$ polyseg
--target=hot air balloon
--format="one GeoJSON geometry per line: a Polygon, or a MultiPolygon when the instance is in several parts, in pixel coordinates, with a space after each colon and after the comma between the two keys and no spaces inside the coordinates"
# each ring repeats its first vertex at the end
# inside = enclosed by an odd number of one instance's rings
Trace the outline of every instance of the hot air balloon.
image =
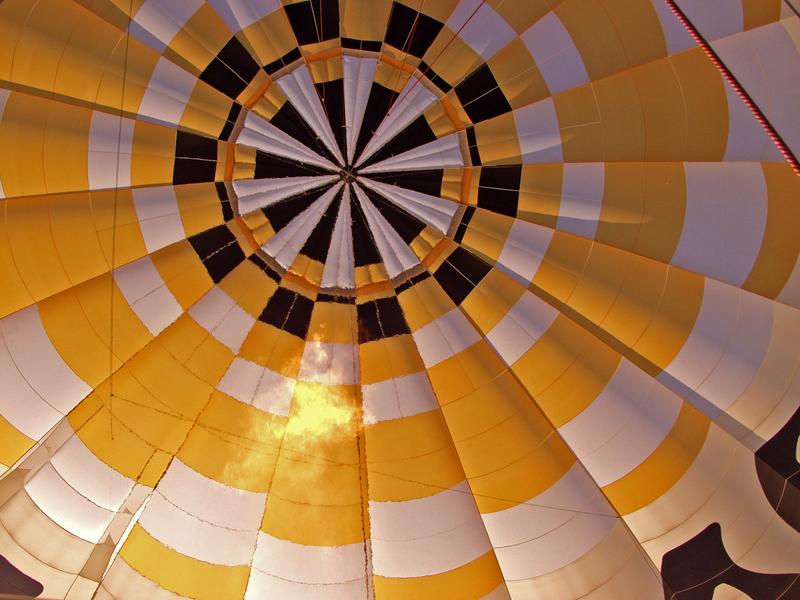
{"type": "Polygon", "coordinates": [[[795,0],[3,0],[0,11],[0,597],[82,600],[661,599],[800,598],[800,165],[800,21],[795,0]]]}

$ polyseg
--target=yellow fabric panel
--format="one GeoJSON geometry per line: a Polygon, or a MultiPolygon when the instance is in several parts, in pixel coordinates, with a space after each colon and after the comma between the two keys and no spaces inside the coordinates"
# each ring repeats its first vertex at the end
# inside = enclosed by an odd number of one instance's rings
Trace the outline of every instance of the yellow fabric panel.
{"type": "Polygon", "coordinates": [[[598,323],[604,318],[619,295],[620,288],[627,274],[627,269],[632,261],[629,255],[610,247],[595,243],[591,247],[587,260],[572,292],[566,300],[567,304],[577,312],[590,321],[598,323]]]}
{"type": "Polygon", "coordinates": [[[174,357],[182,363],[186,363],[203,342],[210,334],[191,317],[186,313],[182,313],[175,322],[171,324],[159,334],[159,341],[164,348],[174,357]]]}
{"type": "Polygon", "coordinates": [[[479,558],[465,565],[447,572],[426,577],[408,578],[391,578],[373,575],[373,581],[376,598],[391,600],[405,600],[411,598],[434,598],[444,600],[463,600],[467,598],[479,598],[487,594],[503,583],[504,579],[493,551],[489,551],[479,558]]]}
{"type": "MultiPolygon", "coordinates": [[[[635,0],[601,0],[601,4],[621,42],[628,67],[646,63],[662,57],[667,54],[666,40],[662,26],[657,13],[652,3],[635,0]]],[[[606,48],[596,47],[595,52],[602,52],[606,48]]]]}
{"type": "Polygon", "coordinates": [[[602,154],[595,156],[595,160],[615,161],[620,160],[640,160],[645,158],[645,123],[642,112],[642,100],[638,95],[632,76],[628,73],[623,73],[599,81],[592,85],[597,101],[603,133],[602,154]]]}
{"type": "Polygon", "coordinates": [[[566,301],[572,293],[581,277],[592,250],[593,243],[577,236],[556,231],[553,236],[551,242],[539,268],[532,281],[532,285],[543,290],[547,293],[562,301],[566,301]]]}
{"type": "Polygon", "coordinates": [[[107,262],[111,263],[115,268],[126,264],[147,254],[131,192],[128,188],[102,191],[90,192],[92,214],[95,228],[107,262]]]}
{"type": "MultiPolygon", "coordinates": [[[[672,267],[668,272],[666,285],[655,318],[633,347],[632,350],[648,360],[646,364],[636,363],[642,368],[650,374],[655,375],[672,361],[690,334],[701,305],[703,293],[703,278],[695,274],[672,267]]],[[[636,362],[635,357],[630,358],[636,362]]]]}
{"type": "Polygon", "coordinates": [[[238,599],[242,598],[246,589],[249,572],[249,566],[227,566],[210,564],[184,555],[162,544],[137,523],[120,550],[119,556],[134,569],[160,586],[175,593],[193,598],[215,600],[238,599]]]}
{"type": "Polygon", "coordinates": [[[3,218],[0,222],[0,279],[3,283],[3,292],[0,296],[0,318],[31,304],[36,300],[27,287],[15,261],[9,229],[7,212],[12,200],[5,200],[2,206],[3,218]]]}
{"type": "MultiPolygon", "coordinates": [[[[423,58],[429,66],[433,62],[433,71],[452,85],[459,83],[479,66],[483,62],[481,56],[445,25],[431,46],[427,49],[423,58]]],[[[447,96],[455,105],[460,106],[460,102],[454,92],[450,91],[447,96]]]]}
{"type": "Polygon", "coordinates": [[[277,460],[278,451],[283,435],[286,418],[254,408],[219,392],[214,392],[208,404],[177,454],[178,458],[196,471],[209,478],[235,488],[262,493],[269,491],[277,460]]]}
{"type": "Polygon", "coordinates": [[[555,229],[559,213],[563,179],[563,166],[559,164],[544,164],[542,165],[524,165],[521,176],[517,210],[517,218],[555,229]]]}
{"type": "Polygon", "coordinates": [[[353,388],[298,382],[295,387],[292,403],[261,527],[262,531],[278,538],[306,545],[335,546],[354,543],[364,539],[364,518],[366,507],[362,501],[361,472],[362,466],[358,446],[358,434],[355,426],[357,414],[353,388]]]}
{"type": "Polygon", "coordinates": [[[164,280],[168,288],[183,309],[187,309],[203,296],[213,286],[213,282],[201,261],[191,246],[188,241],[181,241],[161,249],[151,255],[152,261],[164,280]]]}
{"type": "Polygon", "coordinates": [[[484,335],[500,322],[519,299],[526,290],[507,275],[497,269],[492,269],[461,304],[461,309],[484,335]]]}
{"type": "Polygon", "coordinates": [[[362,40],[372,40],[377,41],[383,39],[393,2],[390,0],[340,0],[340,20],[341,36],[362,40]],[[364,18],[364,15],[369,15],[369,18],[364,18]]]}
{"type": "Polygon", "coordinates": [[[743,30],[748,30],[775,22],[780,18],[782,0],[742,0],[743,18],[743,30]]]}
{"type": "Polygon", "coordinates": [[[749,275],[743,284],[742,288],[770,298],[776,297],[784,287],[794,267],[800,253],[800,239],[795,226],[800,220],[800,206],[796,200],[800,195],[800,181],[787,163],[766,163],[762,164],[768,193],[768,202],[767,221],[762,245],[757,258],[749,275]]]}
{"type": "Polygon", "coordinates": [[[306,339],[312,341],[330,342],[352,344],[356,342],[356,305],[331,302],[316,302],[313,308],[306,339]]]}
{"type": "Polygon", "coordinates": [[[252,261],[244,260],[217,285],[239,304],[238,305],[252,316],[258,318],[277,287],[277,283],[268,277],[252,261]]]}
{"type": "Polygon", "coordinates": [[[415,415],[382,422],[365,427],[367,467],[369,482],[369,499],[378,502],[399,502],[431,496],[453,487],[466,478],[455,449],[446,423],[439,409],[415,415]]]}
{"type": "Polygon", "coordinates": [[[486,341],[481,340],[457,354],[435,365],[427,371],[436,396],[442,406],[459,399],[489,382],[506,369],[502,361],[486,341]]]}
{"type": "Polygon", "coordinates": [[[570,421],[588,407],[600,394],[614,375],[621,359],[620,355],[592,335],[573,323],[561,321],[559,327],[553,326],[540,343],[544,342],[545,346],[524,359],[525,363],[515,365],[512,369],[526,386],[536,386],[542,390],[535,396],[536,402],[556,428],[570,421]],[[533,364],[537,359],[549,364],[553,364],[562,369],[547,377],[542,373],[534,373],[532,377],[527,377],[525,366],[533,364]],[[574,350],[574,359],[564,368],[564,361],[568,360],[570,350],[574,350]],[[570,343],[574,345],[570,348],[556,345],[570,343]],[[549,349],[555,356],[548,354],[549,349]]]}
{"type": "Polygon", "coordinates": [[[593,87],[587,84],[556,95],[553,99],[562,138],[562,152],[565,162],[589,162],[602,160],[603,154],[604,135],[603,126],[593,87]]]}
{"type": "Polygon", "coordinates": [[[215,386],[221,380],[234,358],[234,353],[225,345],[209,334],[201,343],[185,364],[188,370],[205,382],[215,386]]]}
{"type": "Polygon", "coordinates": [[[632,471],[616,481],[603,487],[603,491],[616,510],[622,515],[629,514],[651,503],[661,496],[681,478],[694,461],[705,442],[711,422],[705,415],[688,403],[684,403],[676,421],[666,438],[653,453],[632,471]]]}
{"type": "MultiPolygon", "coordinates": [[[[508,113],[479,123],[475,125],[474,131],[481,160],[484,165],[513,164],[520,164],[520,151],[519,142],[516,136],[516,126],[513,113],[508,113]]],[[[464,117],[465,123],[470,121],[464,117]]]]}
{"type": "Polygon", "coordinates": [[[288,377],[297,377],[304,346],[303,340],[273,326],[257,320],[244,342],[239,353],[241,357],[278,372],[288,377]]]}
{"type": "Polygon", "coordinates": [[[181,220],[187,236],[193,235],[207,230],[224,222],[220,201],[215,188],[213,184],[201,183],[199,184],[180,185],[174,187],[176,199],[180,212],[181,220]]]}
{"type": "Polygon", "coordinates": [[[180,120],[180,126],[185,130],[196,132],[207,137],[217,137],[225,125],[231,106],[231,100],[224,94],[205,82],[198,80],[180,120]]]}
{"type": "Polygon", "coordinates": [[[560,0],[529,0],[525,2],[517,3],[509,2],[506,0],[488,0],[488,4],[505,20],[508,25],[512,27],[518,35],[524,32],[559,4],[560,0]]]}
{"type": "Polygon", "coordinates": [[[232,34],[226,24],[210,4],[204,3],[198,9],[188,20],[183,27],[170,42],[168,47],[164,52],[164,56],[176,63],[178,59],[187,66],[186,70],[197,75],[212,61],[229,40],[232,34]]]}
{"type": "Polygon", "coordinates": [[[110,275],[106,274],[46,299],[39,304],[39,310],[44,328],[59,354],[75,373],[90,385],[95,386],[109,377],[109,369],[116,370],[151,340],[152,336],[132,310],[116,285],[111,282],[110,275]],[[113,340],[110,336],[113,327],[113,340]]]}
{"type": "Polygon", "coordinates": [[[143,121],[137,119],[134,129],[132,145],[131,168],[131,181],[134,186],[161,184],[171,184],[173,175],[175,148],[177,134],[175,129],[143,121]]]}
{"type": "Polygon", "coordinates": [[[513,224],[513,220],[505,215],[482,209],[477,209],[468,225],[467,229],[461,243],[491,261],[496,260],[500,255],[504,246],[506,238],[513,224]]]}
{"type": "Polygon", "coordinates": [[[411,331],[415,331],[453,308],[452,302],[432,276],[431,277],[404,291],[397,297],[411,331]]]}
{"type": "Polygon", "coordinates": [[[516,38],[487,62],[502,91],[512,108],[516,109],[529,105],[550,95],[547,84],[524,43],[520,38],[516,38]]]}
{"type": "Polygon", "coordinates": [[[49,208],[49,217],[52,233],[60,262],[63,266],[68,277],[73,284],[81,282],[108,271],[110,266],[104,254],[92,220],[92,207],[91,196],[85,192],[78,194],[66,194],[50,197],[49,208]]]}
{"type": "Polygon", "coordinates": [[[280,58],[297,46],[297,41],[289,24],[288,18],[283,10],[278,9],[268,14],[258,21],[244,28],[239,37],[243,37],[247,44],[252,49],[262,65],[268,64],[280,58]]]}
{"type": "Polygon", "coordinates": [[[58,253],[51,230],[42,226],[43,216],[48,216],[48,198],[44,196],[4,200],[6,230],[14,264],[23,284],[34,299],[41,300],[69,287],[71,283],[59,260],[58,253]]]}
{"type": "Polygon", "coordinates": [[[726,93],[721,75],[713,64],[705,55],[702,49],[693,49],[673,56],[669,59],[678,77],[684,100],[688,122],[687,126],[688,138],[686,151],[679,159],[689,162],[696,161],[722,161],[727,145],[729,119],[726,93]]]}
{"type": "Polygon", "coordinates": [[[36,441],[27,437],[15,428],[0,414],[0,463],[10,467],[30,449],[36,441]]]}
{"type": "Polygon", "coordinates": [[[411,335],[404,334],[364,343],[359,346],[359,353],[361,376],[360,381],[364,385],[380,382],[392,378],[401,377],[424,370],[424,365],[411,335]]]}

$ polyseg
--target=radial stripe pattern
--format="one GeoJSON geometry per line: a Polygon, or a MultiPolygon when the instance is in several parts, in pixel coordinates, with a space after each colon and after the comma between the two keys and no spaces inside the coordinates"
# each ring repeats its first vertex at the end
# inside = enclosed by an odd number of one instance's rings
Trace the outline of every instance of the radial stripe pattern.
{"type": "Polygon", "coordinates": [[[800,151],[800,20],[793,2],[772,0],[6,0],[0,3],[0,587],[0,597],[72,600],[449,599],[788,599],[800,596],[800,235],[800,179],[794,171],[800,151]]]}

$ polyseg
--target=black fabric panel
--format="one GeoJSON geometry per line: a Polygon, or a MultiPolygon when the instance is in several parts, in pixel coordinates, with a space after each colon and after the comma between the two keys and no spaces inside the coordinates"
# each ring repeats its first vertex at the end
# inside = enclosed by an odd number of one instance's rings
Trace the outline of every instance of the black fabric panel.
{"type": "Polygon", "coordinates": [[[232,105],[225,123],[220,133],[219,138],[220,140],[227,141],[232,133],[236,121],[241,111],[242,105],[235,101],[232,105]]]}
{"type": "Polygon", "coordinates": [[[355,265],[357,267],[372,264],[380,263],[382,259],[376,246],[359,202],[352,202],[351,207],[353,244],[355,265]]]}
{"type": "Polygon", "coordinates": [[[341,191],[331,203],[301,249],[301,253],[314,260],[324,263],[327,257],[331,242],[332,235],[338,214],[341,202],[341,191]]]}
{"type": "Polygon", "coordinates": [[[38,581],[17,568],[9,561],[0,554],[0,594],[15,597],[28,597],[33,598],[38,596],[43,592],[44,586],[38,581]]]}
{"type": "Polygon", "coordinates": [[[300,49],[296,47],[280,58],[264,66],[264,70],[271,75],[285,66],[292,63],[301,57],[300,49]]]}
{"type": "Polygon", "coordinates": [[[343,156],[346,155],[345,140],[346,135],[345,112],[343,82],[342,78],[336,80],[315,84],[339,149],[343,156]]]}
{"type": "Polygon", "coordinates": [[[216,162],[199,159],[176,158],[174,162],[173,181],[174,184],[181,184],[207,182],[211,182],[215,180],[216,168],[216,162]]]}
{"type": "Polygon", "coordinates": [[[418,58],[423,56],[443,27],[442,23],[399,2],[394,2],[392,8],[385,38],[386,43],[418,58]]]}
{"type": "Polygon", "coordinates": [[[349,296],[345,296],[322,293],[318,293],[316,300],[318,302],[325,302],[343,304],[355,305],[356,301],[355,297],[349,296]]]}
{"type": "Polygon", "coordinates": [[[461,243],[465,234],[469,224],[476,210],[475,206],[468,206],[466,209],[457,229],[456,233],[454,237],[454,242],[461,243]]]}
{"type": "Polygon", "coordinates": [[[395,296],[376,300],[375,303],[377,307],[383,337],[388,337],[410,333],[410,330],[405,319],[400,304],[395,296]]]}
{"type": "Polygon", "coordinates": [[[301,338],[305,339],[309,326],[314,305],[312,300],[298,293],[284,326],[285,330],[301,338]]]}
{"type": "Polygon", "coordinates": [[[274,125],[304,145],[322,155],[335,163],[336,161],[332,155],[318,139],[316,135],[311,128],[288,100],[269,121],[274,125]]]}
{"type": "Polygon", "coordinates": [[[412,171],[391,172],[371,174],[368,176],[372,179],[427,194],[432,196],[439,197],[441,193],[441,188],[443,177],[443,170],[412,171]]]}
{"type": "Polygon", "coordinates": [[[343,37],[341,41],[342,48],[365,50],[365,51],[380,52],[382,45],[382,41],[376,41],[360,40],[351,38],[343,37]]]}
{"type": "Polygon", "coordinates": [[[217,283],[245,259],[244,253],[239,246],[233,233],[224,225],[220,225],[189,237],[189,241],[198,256],[202,261],[213,281],[217,283]]]}
{"type": "Polygon", "coordinates": [[[315,201],[324,192],[318,189],[309,191],[291,198],[284,200],[263,208],[262,211],[269,221],[272,227],[276,232],[284,227],[298,215],[315,201]]]}
{"type": "Polygon", "coordinates": [[[762,488],[768,501],[783,520],[800,533],[800,463],[798,463],[796,450],[800,436],[800,408],[785,425],[769,440],[759,448],[755,454],[756,471],[762,488]]]}
{"type": "Polygon", "coordinates": [[[215,187],[221,206],[224,221],[227,221],[233,219],[234,215],[225,186],[223,182],[216,182],[215,187]]]}
{"type": "Polygon", "coordinates": [[[665,598],[669,600],[712,600],[715,588],[721,584],[726,584],[743,592],[752,598],[762,600],[772,600],[794,598],[800,598],[800,578],[797,573],[775,574],[766,574],[747,570],[734,563],[723,545],[720,524],[715,522],[687,542],[665,554],[662,560],[661,569],[665,598]]]}
{"type": "Polygon", "coordinates": [[[255,254],[251,254],[248,258],[251,262],[257,266],[271,279],[277,283],[281,282],[280,281],[280,275],[267,265],[265,261],[262,258],[255,254]]]}
{"type": "Polygon", "coordinates": [[[283,157],[281,157],[258,150],[256,151],[254,179],[269,178],[307,176],[312,176],[329,173],[311,164],[302,164],[283,157]]]}
{"type": "Polygon", "coordinates": [[[245,256],[238,243],[233,242],[217,252],[212,254],[203,261],[206,269],[214,282],[218,283],[228,274],[245,260],[245,256]]]}
{"type": "Polygon", "coordinates": [[[448,262],[444,262],[433,275],[445,292],[456,305],[460,304],[474,288],[471,282],[466,278],[448,262]]]}
{"type": "Polygon", "coordinates": [[[262,321],[284,330],[296,336],[304,339],[307,333],[314,302],[310,299],[280,286],[267,303],[259,318],[262,321]]]}
{"type": "Polygon", "coordinates": [[[470,157],[471,162],[473,166],[478,166],[482,165],[479,150],[477,144],[476,133],[475,135],[474,127],[471,126],[466,129],[467,140],[469,149],[470,157]]]}
{"type": "Polygon", "coordinates": [[[247,86],[260,68],[258,64],[246,49],[236,37],[232,37],[200,75],[200,79],[232,98],[236,98],[247,86]]]}
{"type": "Polygon", "coordinates": [[[430,277],[430,273],[426,271],[406,281],[399,285],[395,289],[395,293],[398,295],[422,281],[430,277]]]}
{"type": "Polygon", "coordinates": [[[365,162],[364,166],[376,163],[387,158],[397,155],[420,146],[434,141],[437,139],[424,116],[420,115],[396,136],[365,162]]]}
{"type": "Polygon", "coordinates": [[[175,157],[202,159],[216,161],[217,155],[217,139],[209,138],[178,130],[176,140],[175,157]]]}
{"type": "Polygon", "coordinates": [[[361,344],[376,340],[381,339],[382,335],[376,302],[372,301],[357,305],[358,342],[361,344]]]}
{"type": "Polygon", "coordinates": [[[425,229],[425,223],[386,200],[381,196],[367,189],[367,194],[375,206],[383,216],[408,245],[425,229]]]}
{"type": "Polygon", "coordinates": [[[459,247],[447,257],[447,262],[451,263],[457,269],[475,285],[481,281],[491,269],[491,265],[487,263],[463,248],[459,247]]]}
{"type": "Polygon", "coordinates": [[[511,107],[497,83],[489,67],[484,63],[463,81],[455,86],[456,94],[473,124],[511,111],[511,107]]]}
{"type": "Polygon", "coordinates": [[[173,177],[173,182],[177,184],[205,182],[214,181],[216,172],[217,140],[182,131],[177,131],[173,177]]]}
{"type": "Polygon", "coordinates": [[[522,170],[521,164],[511,166],[489,167],[482,167],[479,183],[478,198],[478,206],[496,213],[514,217],[517,211],[519,192],[522,170]]]}
{"type": "Polygon", "coordinates": [[[422,74],[444,93],[448,92],[453,88],[450,84],[440,76],[425,62],[421,61],[418,68],[422,74]]]}
{"type": "Polygon", "coordinates": [[[339,37],[339,11],[338,0],[311,0],[283,6],[289,20],[290,24],[300,45],[315,43],[339,37]]]}
{"type": "Polygon", "coordinates": [[[373,82],[363,118],[362,125],[356,145],[354,156],[357,160],[367,143],[381,123],[388,111],[390,106],[398,98],[398,93],[391,90],[377,83],[373,82]]]}

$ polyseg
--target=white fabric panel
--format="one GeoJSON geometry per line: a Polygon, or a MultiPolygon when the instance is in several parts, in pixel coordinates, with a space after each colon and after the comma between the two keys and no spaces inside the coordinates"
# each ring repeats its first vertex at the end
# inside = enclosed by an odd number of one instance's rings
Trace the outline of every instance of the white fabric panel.
{"type": "Polygon", "coordinates": [[[584,65],[583,60],[572,39],[555,12],[549,12],[520,36],[525,45],[534,59],[552,95],[568,90],[589,82],[589,78],[584,65]]]}
{"type": "Polygon", "coordinates": [[[273,575],[288,581],[309,584],[322,584],[341,583],[359,580],[363,587],[365,579],[365,550],[363,542],[340,546],[312,546],[298,544],[276,538],[259,531],[255,553],[253,557],[253,567],[269,575],[273,575]]]}
{"type": "Polygon", "coordinates": [[[202,0],[184,0],[177,2],[170,0],[145,0],[134,16],[130,28],[130,34],[161,53],[191,17],[203,4],[202,0]]]}
{"type": "Polygon", "coordinates": [[[729,127],[727,145],[723,161],[746,161],[781,162],[785,160],[774,144],[769,138],[763,128],[747,106],[739,97],[728,82],[723,81],[727,98],[729,127]]]}
{"type": "Polygon", "coordinates": [[[357,184],[354,189],[371,231],[389,277],[393,278],[420,263],[419,259],[395,230],[375,207],[357,184]]]}
{"type": "Polygon", "coordinates": [[[425,372],[419,372],[408,375],[362,386],[363,404],[363,418],[364,424],[369,425],[388,420],[410,416],[436,409],[439,405],[425,372]]]}
{"type": "Polygon", "coordinates": [[[447,26],[455,33],[486,61],[513,40],[516,36],[515,32],[502,17],[493,10],[489,3],[478,0],[461,0],[446,22],[447,26]]]}
{"type": "Polygon", "coordinates": [[[397,186],[362,178],[360,183],[378,193],[404,210],[443,233],[446,234],[460,205],[454,202],[397,186]]]}
{"type": "Polygon", "coordinates": [[[320,156],[315,152],[270,123],[254,112],[248,112],[245,121],[244,126],[237,140],[237,144],[250,146],[278,156],[290,158],[303,164],[311,164],[329,170],[339,170],[336,166],[326,158],[320,156]]]}
{"type": "Polygon", "coordinates": [[[563,180],[557,228],[561,230],[570,232],[588,239],[593,239],[596,232],[603,202],[604,182],[604,163],[564,163],[563,168],[563,180]]]}
{"type": "Polygon", "coordinates": [[[52,407],[64,415],[93,390],[73,372],[60,356],[48,337],[39,315],[38,308],[34,305],[7,316],[0,321],[0,331],[4,336],[8,351],[14,364],[33,390],[52,407]]]}
{"type": "Polygon", "coordinates": [[[45,464],[25,484],[25,490],[35,504],[53,521],[65,530],[82,539],[92,543],[100,541],[115,513],[98,506],[80,494],[67,484],[49,462],[45,464]]]}
{"type": "Polygon", "coordinates": [[[261,600],[266,598],[287,599],[318,600],[371,600],[372,596],[367,592],[367,584],[364,574],[358,579],[343,583],[311,584],[290,581],[268,574],[254,567],[251,571],[245,596],[245,600],[261,600]]]}
{"type": "Polygon", "coordinates": [[[132,192],[133,200],[146,248],[150,253],[183,239],[185,234],[173,186],[167,186],[134,188],[132,192]]]}
{"type": "Polygon", "coordinates": [[[138,110],[139,115],[145,120],[172,127],[179,123],[197,80],[195,76],[181,68],[162,56],[157,63],[152,73],[138,110]]]}
{"type": "Polygon", "coordinates": [[[523,163],[557,163],[563,161],[560,128],[552,98],[548,98],[514,111],[514,116],[521,155],[523,163]]]}
{"type": "Polygon", "coordinates": [[[588,552],[607,535],[617,520],[617,516],[595,484],[582,467],[577,462],[560,480],[543,493],[527,502],[506,510],[482,515],[488,533],[494,547],[499,564],[506,580],[518,580],[538,576],[555,570],[572,563],[588,552]]]}
{"type": "Polygon", "coordinates": [[[333,287],[351,289],[355,288],[355,264],[352,233],[351,204],[350,184],[344,187],[342,199],[322,275],[321,284],[322,288],[333,287]]]}
{"type": "Polygon", "coordinates": [[[162,588],[152,581],[143,576],[137,571],[131,567],[122,559],[114,560],[103,580],[96,598],[104,600],[115,600],[127,598],[138,598],[150,600],[183,600],[183,597],[162,588]],[[104,589],[111,596],[103,596],[104,589]]]}
{"type": "Polygon", "coordinates": [[[139,518],[139,524],[151,535],[166,545],[187,556],[215,564],[234,566],[249,565],[255,543],[257,530],[243,531],[217,526],[191,515],[177,507],[156,490],[139,518]]]}
{"type": "Polygon", "coordinates": [[[673,426],[682,406],[682,400],[677,396],[627,360],[623,358],[611,379],[599,396],[583,412],[558,429],[562,436],[599,486],[608,485],[631,471],[650,455],[661,443],[673,426]]]}
{"type": "Polygon", "coordinates": [[[108,466],[94,455],[83,443],[77,435],[73,435],[66,441],[50,459],[51,464],[69,486],[98,506],[110,511],[118,511],[134,488],[135,482],[108,466]]]}
{"type": "Polygon", "coordinates": [[[338,193],[342,186],[341,182],[326,191],[316,200],[264,244],[263,249],[287,270],[293,264],[303,246],[338,193]]]}
{"type": "Polygon", "coordinates": [[[318,94],[306,66],[304,65],[275,80],[275,82],[298,112],[311,127],[326,147],[342,165],[344,162],[318,94]]]}
{"type": "Polygon", "coordinates": [[[208,2],[222,18],[233,33],[238,32],[276,10],[281,6],[279,0],[208,0],[208,2]]]}
{"type": "Polygon", "coordinates": [[[712,40],[742,31],[744,22],[742,0],[676,0],[676,3],[690,21],[698,30],[706,40],[712,40]]]}
{"type": "Polygon", "coordinates": [[[767,351],[772,331],[773,315],[773,303],[769,300],[713,280],[706,279],[702,304],[691,333],[678,354],[657,378],[683,396],[713,419],[731,406],[745,390],[759,369],[767,351]],[[673,378],[679,382],[678,386],[670,383],[673,378]]]}
{"type": "Polygon", "coordinates": [[[133,262],[114,270],[114,280],[131,308],[154,337],[176,320],[184,311],[168,288],[148,255],[133,262]]]}
{"type": "MultiPolygon", "coordinates": [[[[10,94],[10,90],[0,89],[0,118],[1,120],[4,111],[5,105],[10,94]]],[[[0,179],[0,199],[5,198],[5,194],[3,188],[2,182],[0,179]]]]}
{"type": "Polygon", "coordinates": [[[372,156],[403,130],[432,104],[436,101],[436,96],[430,91],[415,77],[409,77],[403,89],[399,94],[397,100],[392,104],[383,120],[369,140],[357,161],[356,166],[360,165],[372,156]]]}
{"type": "Polygon", "coordinates": [[[214,286],[193,305],[188,310],[189,315],[200,325],[209,332],[213,331],[235,305],[237,304],[230,296],[217,286],[214,286]]]}
{"type": "Polygon", "coordinates": [[[526,290],[519,299],[487,335],[487,340],[507,365],[511,366],[534,345],[550,326],[559,314],[557,310],[526,290]]]}
{"type": "Polygon", "coordinates": [[[217,386],[219,390],[240,401],[270,413],[281,416],[288,415],[295,384],[295,381],[271,370],[241,358],[236,357],[217,386]]]}
{"type": "Polygon", "coordinates": [[[548,249],[554,233],[551,228],[523,221],[515,218],[506,239],[504,245],[497,262],[502,270],[527,287],[534,277],[548,249]]]}
{"type": "Polygon", "coordinates": [[[481,340],[481,336],[470,323],[459,308],[455,308],[417,330],[412,335],[427,369],[454,355],[481,340]]]}
{"type": "Polygon", "coordinates": [[[423,145],[390,157],[359,169],[359,173],[363,174],[415,170],[427,170],[453,168],[465,166],[457,134],[453,133],[423,145]]]}
{"type": "Polygon", "coordinates": [[[266,501],[266,494],[233,488],[206,477],[175,458],[158,484],[157,491],[169,502],[204,521],[223,527],[239,530],[255,531],[259,528],[266,501]]]}
{"type": "Polygon", "coordinates": [[[360,366],[356,346],[352,344],[332,343],[311,340],[306,342],[301,362],[298,379],[332,385],[354,385],[360,381],[360,366]]]}
{"type": "Polygon", "coordinates": [[[347,163],[352,163],[357,142],[360,132],[377,64],[377,59],[356,57],[345,55],[341,58],[343,62],[343,79],[345,111],[347,158],[347,163]]]}
{"type": "Polygon", "coordinates": [[[688,163],[685,167],[687,186],[686,212],[681,238],[671,262],[675,265],[736,285],[741,285],[747,278],[755,262],[763,242],[768,206],[768,196],[763,172],[759,163],[688,163]]]}
{"type": "Polygon", "coordinates": [[[216,328],[212,331],[212,335],[219,341],[225,345],[234,353],[238,353],[244,341],[247,337],[255,322],[255,318],[248,313],[237,304],[231,309],[216,328]]]}
{"type": "Polygon", "coordinates": [[[338,175],[274,178],[239,180],[233,181],[233,187],[239,199],[239,212],[243,215],[276,203],[297,194],[315,189],[334,182],[339,179],[338,175]]]}
{"type": "Polygon", "coordinates": [[[649,0],[656,12],[666,39],[667,45],[667,54],[671,55],[693,47],[696,45],[690,34],[675,16],[663,0],[649,0]]]}
{"type": "Polygon", "coordinates": [[[131,166],[132,141],[135,122],[131,119],[96,111],[93,111],[91,121],[88,145],[88,173],[89,189],[93,190],[109,188],[129,187],[131,183],[130,173],[131,166]]]}
{"type": "Polygon", "coordinates": [[[369,502],[373,572],[384,577],[417,577],[437,574],[462,566],[478,558],[490,550],[491,546],[470,490],[466,483],[461,483],[453,488],[425,498],[399,502],[369,502]]]}
{"type": "Polygon", "coordinates": [[[800,72],[800,52],[797,47],[800,42],[800,26],[794,18],[781,22],[775,22],[716,42],[712,45],[724,63],[732,72],[792,151],[796,154],[800,151],[800,131],[798,127],[797,108],[800,104],[800,83],[798,76],[800,72]]]}

